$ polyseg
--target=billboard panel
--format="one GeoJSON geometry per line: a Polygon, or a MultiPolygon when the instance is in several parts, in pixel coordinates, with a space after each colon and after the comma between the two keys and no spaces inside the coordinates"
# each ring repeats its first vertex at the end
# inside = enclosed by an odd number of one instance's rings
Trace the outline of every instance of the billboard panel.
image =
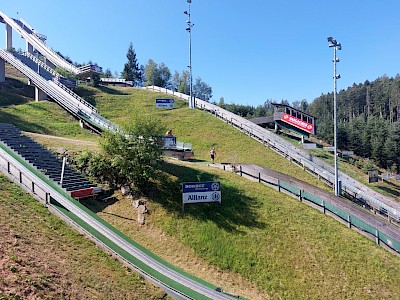
{"type": "Polygon", "coordinates": [[[170,109],[174,108],[174,99],[156,99],[156,108],[163,108],[170,109]]]}
{"type": "Polygon", "coordinates": [[[281,121],[285,122],[300,129],[305,131],[309,133],[312,133],[314,128],[314,125],[306,122],[302,120],[288,114],[284,113],[281,118],[281,121]]]}
{"type": "Polygon", "coordinates": [[[377,169],[373,169],[368,171],[369,179],[369,183],[379,182],[378,181],[378,171],[377,169]]]}
{"type": "Polygon", "coordinates": [[[182,184],[182,194],[183,204],[188,203],[214,202],[218,202],[221,203],[221,197],[220,182],[187,182],[182,184]]]}

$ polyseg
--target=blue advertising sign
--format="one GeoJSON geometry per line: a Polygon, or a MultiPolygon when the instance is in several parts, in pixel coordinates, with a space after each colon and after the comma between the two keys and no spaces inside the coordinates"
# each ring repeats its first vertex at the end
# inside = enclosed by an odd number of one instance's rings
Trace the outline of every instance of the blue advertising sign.
{"type": "Polygon", "coordinates": [[[165,108],[170,109],[174,108],[174,99],[156,99],[156,108],[165,108]]]}
{"type": "Polygon", "coordinates": [[[187,182],[182,184],[182,190],[183,204],[188,203],[213,202],[217,202],[221,203],[221,195],[220,182],[187,182]]]}

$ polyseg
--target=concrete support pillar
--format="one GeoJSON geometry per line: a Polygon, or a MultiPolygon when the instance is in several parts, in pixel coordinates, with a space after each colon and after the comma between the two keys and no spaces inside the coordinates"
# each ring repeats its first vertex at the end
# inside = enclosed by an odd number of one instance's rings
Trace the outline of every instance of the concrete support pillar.
{"type": "Polygon", "coordinates": [[[301,142],[303,145],[305,140],[303,135],[301,135],[301,142]]]}
{"type": "Polygon", "coordinates": [[[35,101],[37,101],[46,100],[47,98],[47,97],[46,93],[39,89],[40,88],[35,87],[35,101]]]}
{"type": "Polygon", "coordinates": [[[12,27],[10,25],[6,24],[6,48],[7,50],[12,48],[12,27]]]}
{"type": "Polygon", "coordinates": [[[34,53],[33,48],[33,47],[27,40],[26,42],[26,51],[31,54],[32,54],[34,53]]]}
{"type": "Polygon", "coordinates": [[[5,61],[2,59],[0,59],[0,82],[5,82],[5,61]]]}

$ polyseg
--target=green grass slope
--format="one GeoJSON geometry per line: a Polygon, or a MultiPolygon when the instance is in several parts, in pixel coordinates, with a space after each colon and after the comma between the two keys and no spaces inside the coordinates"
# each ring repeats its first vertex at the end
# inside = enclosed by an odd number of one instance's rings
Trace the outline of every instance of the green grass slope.
{"type": "Polygon", "coordinates": [[[160,299],[165,296],[162,291],[147,282],[137,274],[124,267],[118,262],[87,239],[68,227],[59,219],[51,214],[36,200],[0,174],[0,281],[0,299],[144,299],[160,299]]]}
{"type": "Polygon", "coordinates": [[[138,89],[114,89],[111,95],[108,88],[104,90],[88,88],[84,91],[93,98],[100,113],[107,118],[118,124],[128,123],[136,115],[149,115],[157,119],[165,125],[166,129],[172,129],[179,141],[192,143],[196,159],[209,161],[209,152],[212,147],[216,147],[216,162],[243,163],[252,163],[283,172],[299,179],[323,188],[328,188],[312,176],[295,166],[286,159],[265,147],[256,141],[209,114],[199,110],[190,110],[181,99],[175,98],[176,108],[172,110],[155,109],[155,98],[166,98],[165,95],[138,89]]]}

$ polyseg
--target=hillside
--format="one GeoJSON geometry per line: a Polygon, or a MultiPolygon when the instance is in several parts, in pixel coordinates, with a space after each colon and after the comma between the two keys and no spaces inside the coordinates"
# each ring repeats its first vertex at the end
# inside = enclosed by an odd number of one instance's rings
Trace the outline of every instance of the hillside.
{"type": "Polygon", "coordinates": [[[0,299],[124,299],[163,299],[164,293],[152,285],[144,281],[140,276],[124,267],[120,263],[98,248],[87,239],[71,229],[56,217],[52,215],[36,200],[0,174],[0,299]]]}
{"type": "MultiPolygon", "coordinates": [[[[231,162],[254,163],[274,169],[319,186],[324,186],[310,175],[248,137],[208,114],[198,110],[189,110],[180,99],[176,99],[177,108],[169,111],[154,109],[154,98],[164,96],[142,90],[121,88],[82,88],[80,93],[96,105],[101,114],[118,124],[129,122],[133,115],[150,115],[164,124],[166,129],[172,129],[179,140],[193,143],[198,163],[192,164],[168,160],[164,165],[165,176],[149,200],[150,213],[145,226],[139,227],[134,219],[136,215],[128,199],[115,195],[120,200],[106,203],[91,201],[85,203],[103,218],[167,261],[199,277],[251,299],[326,299],[395,298],[400,294],[400,260],[357,233],[298,201],[259,184],[250,182],[233,174],[208,168],[204,162],[208,160],[208,152],[211,147],[217,147],[217,162],[231,162]],[[221,206],[213,203],[186,207],[185,214],[181,213],[180,181],[220,180],[223,188],[223,201],[221,206]]],[[[81,130],[77,124],[50,102],[40,102],[0,108],[0,117],[5,116],[20,123],[24,130],[92,141],[97,139],[91,134],[81,130]]],[[[51,138],[40,137],[44,142],[57,149],[59,143],[51,138]]],[[[64,147],[68,147],[68,140],[64,139],[64,147]]]]}

